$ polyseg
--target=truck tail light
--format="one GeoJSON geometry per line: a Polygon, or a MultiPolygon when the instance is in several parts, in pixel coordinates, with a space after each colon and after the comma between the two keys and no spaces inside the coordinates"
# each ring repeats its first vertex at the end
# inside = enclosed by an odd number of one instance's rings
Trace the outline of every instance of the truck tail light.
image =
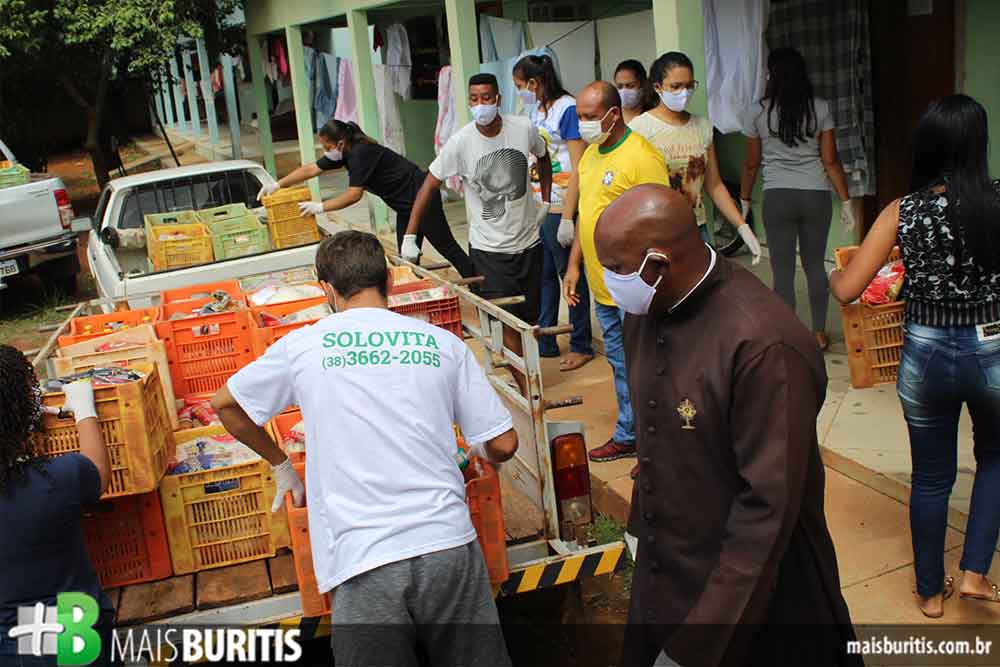
{"type": "Polygon", "coordinates": [[[60,220],[61,224],[64,229],[69,229],[75,214],[73,210],[71,200],[66,189],[58,189],[53,192],[60,215],[60,220]]]}
{"type": "Polygon", "coordinates": [[[567,540],[576,539],[576,526],[592,524],[591,489],[587,453],[583,435],[578,433],[556,436],[551,443],[551,453],[554,475],[554,489],[557,500],[562,539],[567,540]]]}

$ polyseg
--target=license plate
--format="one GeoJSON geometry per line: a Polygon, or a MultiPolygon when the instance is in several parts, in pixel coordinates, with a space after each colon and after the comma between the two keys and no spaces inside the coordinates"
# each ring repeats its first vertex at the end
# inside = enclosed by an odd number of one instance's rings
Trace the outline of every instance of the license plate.
{"type": "Polygon", "coordinates": [[[18,265],[16,260],[5,260],[0,262],[0,277],[6,277],[15,275],[19,273],[18,265]]]}

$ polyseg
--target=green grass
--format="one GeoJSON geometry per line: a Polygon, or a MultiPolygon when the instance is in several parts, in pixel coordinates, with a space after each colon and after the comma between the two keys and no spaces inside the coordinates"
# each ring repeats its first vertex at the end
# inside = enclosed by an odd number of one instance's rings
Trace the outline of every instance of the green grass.
{"type": "Polygon", "coordinates": [[[625,526],[614,519],[605,515],[598,513],[593,525],[592,534],[596,540],[598,545],[616,541],[622,540],[625,530],[625,526]]]}
{"type": "Polygon", "coordinates": [[[64,311],[57,311],[56,307],[77,302],[75,297],[69,297],[54,290],[47,290],[36,298],[34,303],[21,304],[12,312],[5,311],[0,314],[0,343],[15,346],[23,350],[41,347],[50,336],[52,332],[39,332],[38,328],[45,325],[61,323],[70,313],[64,311]]]}

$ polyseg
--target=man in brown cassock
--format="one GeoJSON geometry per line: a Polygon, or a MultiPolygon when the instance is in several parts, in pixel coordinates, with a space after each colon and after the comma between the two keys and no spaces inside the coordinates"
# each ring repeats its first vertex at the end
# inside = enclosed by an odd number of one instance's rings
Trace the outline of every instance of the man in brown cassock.
{"type": "Polygon", "coordinates": [[[626,362],[635,413],[640,474],[634,487],[629,532],[639,539],[623,665],[652,665],[661,652],[683,667],[707,665],[861,665],[861,659],[845,652],[855,634],[841,593],[835,551],[824,517],[824,470],[819,454],[815,419],[824,401],[827,379],[822,356],[813,338],[779,297],[743,268],[718,255],[700,240],[690,204],[664,185],[641,185],[628,191],[606,208],[597,225],[595,242],[611,297],[628,312],[624,327],[626,362]]]}

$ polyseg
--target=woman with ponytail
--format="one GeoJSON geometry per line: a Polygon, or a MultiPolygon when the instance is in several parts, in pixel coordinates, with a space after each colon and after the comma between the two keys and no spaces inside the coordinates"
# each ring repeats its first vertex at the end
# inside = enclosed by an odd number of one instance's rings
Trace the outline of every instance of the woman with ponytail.
{"type": "MultiPolygon", "coordinates": [[[[356,123],[331,119],[319,130],[318,137],[325,153],[316,163],[301,166],[274,184],[264,186],[258,195],[258,199],[282,188],[296,185],[319,175],[326,170],[346,168],[349,175],[349,187],[344,193],[324,202],[301,202],[300,207],[303,214],[311,215],[343,209],[360,201],[366,191],[378,196],[396,213],[397,249],[401,249],[415,198],[427,174],[415,164],[367,136],[356,123]]],[[[416,239],[417,247],[425,237],[443,257],[464,277],[475,275],[470,259],[455,239],[448,224],[440,198],[436,196],[428,207],[416,239]]]]}

